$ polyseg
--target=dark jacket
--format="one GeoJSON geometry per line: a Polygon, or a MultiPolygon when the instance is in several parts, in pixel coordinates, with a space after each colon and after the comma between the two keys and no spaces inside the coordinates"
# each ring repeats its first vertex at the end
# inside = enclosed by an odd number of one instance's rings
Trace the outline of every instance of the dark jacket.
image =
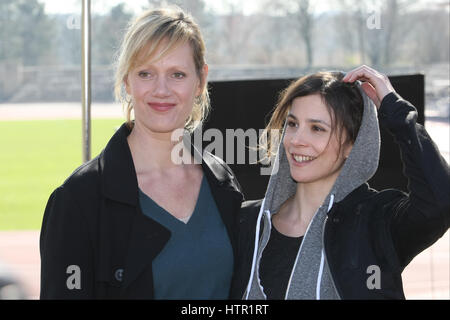
{"type": "MultiPolygon", "coordinates": [[[[334,203],[324,223],[324,244],[325,256],[339,297],[343,299],[404,299],[401,274],[404,269],[415,256],[438,240],[450,227],[450,179],[448,166],[436,147],[422,126],[416,123],[417,113],[413,106],[393,93],[385,98],[379,111],[379,120],[393,135],[400,148],[402,161],[404,165],[404,173],[408,179],[409,194],[393,189],[384,190],[380,192],[370,188],[365,182],[340,201],[334,203]],[[379,268],[379,287],[371,278],[377,271],[371,265],[379,268]]],[[[244,202],[240,216],[240,232],[238,244],[238,256],[239,262],[232,287],[232,298],[242,298],[249,280],[255,243],[255,227],[261,206],[261,200],[244,202]]]]}
{"type": "MultiPolygon", "coordinates": [[[[139,206],[137,177],[127,139],[130,131],[124,123],[114,135],[99,156],[81,166],[59,187],[51,195],[45,210],[40,238],[41,266],[41,299],[48,299],[153,299],[152,260],[164,247],[170,237],[169,230],[143,214],[139,206]]],[[[230,169],[223,161],[205,151],[201,164],[231,241],[234,251],[236,247],[235,226],[237,214],[243,198],[238,184],[230,169]]]]}

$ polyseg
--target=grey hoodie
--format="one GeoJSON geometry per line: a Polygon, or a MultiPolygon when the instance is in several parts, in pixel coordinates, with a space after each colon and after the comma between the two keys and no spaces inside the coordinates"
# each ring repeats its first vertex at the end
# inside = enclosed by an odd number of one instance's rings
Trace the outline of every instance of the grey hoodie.
{"type": "MultiPolygon", "coordinates": [[[[373,103],[367,96],[358,84],[359,89],[363,97],[364,107],[361,126],[351,152],[346,160],[336,181],[326,198],[313,217],[307,229],[297,255],[288,284],[285,299],[340,299],[330,273],[323,247],[324,231],[328,211],[332,208],[334,202],[339,202],[355,189],[368,180],[375,174],[378,166],[380,147],[380,134],[376,109],[373,103]]],[[[262,253],[269,240],[271,231],[271,215],[277,213],[284,202],[295,194],[297,185],[291,178],[289,165],[283,144],[280,143],[269,183],[257,220],[254,253],[250,277],[243,299],[266,299],[259,277],[259,267],[262,253]],[[258,240],[261,226],[263,226],[262,236],[258,240]]],[[[284,127],[281,140],[282,142],[285,132],[284,127]]]]}

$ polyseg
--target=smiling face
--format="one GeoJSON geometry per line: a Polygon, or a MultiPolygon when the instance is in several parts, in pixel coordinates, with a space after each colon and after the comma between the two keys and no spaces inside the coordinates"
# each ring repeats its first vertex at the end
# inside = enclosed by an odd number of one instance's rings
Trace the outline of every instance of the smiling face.
{"type": "Polygon", "coordinates": [[[193,55],[193,51],[188,42],[177,46],[160,58],[155,61],[154,56],[159,56],[163,47],[157,49],[154,55],[130,70],[125,80],[125,86],[127,94],[131,96],[133,106],[135,115],[135,126],[142,126],[153,132],[162,133],[170,133],[179,128],[183,128],[188,118],[192,111],[195,97],[201,94],[208,70],[206,65],[205,65],[200,76],[196,70],[193,55]]]}
{"type": "MultiPolygon", "coordinates": [[[[351,143],[340,145],[341,141],[346,141],[345,136],[341,139],[336,135],[339,131],[331,127],[333,122],[327,107],[319,94],[313,94],[295,98],[292,103],[291,108],[286,119],[287,123],[285,135],[283,141],[284,148],[289,162],[291,175],[294,180],[300,183],[325,182],[334,183],[341,169],[346,156],[350,153],[352,145],[351,143]]],[[[345,130],[341,131],[345,135],[345,130]]]]}

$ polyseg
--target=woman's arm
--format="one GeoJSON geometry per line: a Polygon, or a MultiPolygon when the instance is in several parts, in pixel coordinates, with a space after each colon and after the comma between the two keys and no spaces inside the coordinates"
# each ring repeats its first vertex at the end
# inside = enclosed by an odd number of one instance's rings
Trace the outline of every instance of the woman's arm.
{"type": "Polygon", "coordinates": [[[380,123],[394,136],[394,140],[398,144],[403,165],[403,171],[408,180],[408,196],[393,207],[393,213],[390,218],[390,228],[394,243],[401,264],[404,268],[419,253],[431,245],[448,230],[450,223],[450,181],[449,168],[436,146],[422,125],[416,123],[417,115],[416,108],[395,93],[391,93],[383,99],[379,112],[380,123]]]}
{"type": "Polygon", "coordinates": [[[404,267],[419,253],[431,245],[448,230],[450,222],[450,177],[449,168],[436,146],[422,125],[416,123],[417,117],[417,111],[414,106],[400,97],[394,90],[387,77],[366,66],[363,66],[349,72],[343,80],[351,82],[358,80],[363,81],[363,88],[379,109],[379,116],[380,124],[386,128],[393,136],[400,149],[400,153],[404,168],[404,173],[408,180],[408,196],[399,201],[388,205],[390,213],[389,221],[392,238],[401,264],[404,267]]]}
{"type": "Polygon", "coordinates": [[[52,193],[46,207],[40,237],[41,269],[41,280],[40,299],[93,299],[93,262],[91,243],[87,226],[83,218],[81,210],[72,198],[70,192],[63,187],[59,187],[52,193]]]}

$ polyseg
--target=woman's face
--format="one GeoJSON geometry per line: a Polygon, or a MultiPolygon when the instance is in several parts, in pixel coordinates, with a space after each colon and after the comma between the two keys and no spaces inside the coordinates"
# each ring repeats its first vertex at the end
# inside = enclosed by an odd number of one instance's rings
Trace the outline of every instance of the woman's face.
{"type": "MultiPolygon", "coordinates": [[[[203,79],[200,79],[196,71],[191,45],[187,43],[182,45],[177,46],[161,58],[155,61],[151,57],[130,71],[125,81],[126,92],[131,96],[135,115],[135,126],[144,126],[153,132],[162,133],[169,133],[179,128],[183,128],[187,119],[191,113],[194,103],[195,97],[201,94],[204,81],[205,81],[208,70],[205,64],[202,74],[203,79]]],[[[161,52],[162,48],[158,48],[155,53],[156,57],[161,52]]]]}
{"type": "MultiPolygon", "coordinates": [[[[291,175],[294,180],[300,183],[310,183],[320,181],[327,181],[334,183],[340,171],[346,156],[350,153],[352,144],[343,145],[340,149],[339,140],[335,129],[331,135],[332,124],[332,120],[327,108],[319,94],[307,95],[309,96],[299,97],[294,99],[289,113],[287,119],[287,126],[283,142],[285,150],[290,166],[291,175]]],[[[345,136],[343,136],[341,141],[345,141],[345,136]]]]}

